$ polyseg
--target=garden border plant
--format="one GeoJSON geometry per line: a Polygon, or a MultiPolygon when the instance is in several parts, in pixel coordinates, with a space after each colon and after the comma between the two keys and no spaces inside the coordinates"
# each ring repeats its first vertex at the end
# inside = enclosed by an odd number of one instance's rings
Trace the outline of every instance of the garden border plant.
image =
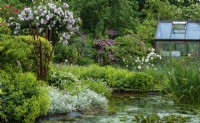
{"type": "Polygon", "coordinates": [[[36,61],[38,64],[38,78],[42,80],[47,80],[48,74],[48,66],[53,57],[53,52],[57,43],[61,41],[65,44],[67,44],[70,37],[73,33],[73,32],[77,30],[77,27],[75,27],[75,20],[73,16],[73,13],[68,10],[69,6],[66,2],[61,5],[57,2],[53,3],[54,2],[47,3],[49,2],[42,2],[44,3],[40,3],[40,5],[32,7],[27,7],[19,13],[17,17],[10,17],[8,21],[10,26],[15,28],[14,34],[18,34],[22,33],[20,31],[28,30],[28,32],[32,35],[35,42],[39,42],[39,47],[35,47],[35,50],[39,50],[39,51],[38,55],[36,51],[34,52],[36,61]],[[42,48],[41,41],[39,37],[40,36],[44,36],[50,43],[51,41],[52,48],[53,46],[51,53],[46,57],[44,56],[44,52],[42,48]],[[46,62],[43,60],[46,59],[46,62]]]}

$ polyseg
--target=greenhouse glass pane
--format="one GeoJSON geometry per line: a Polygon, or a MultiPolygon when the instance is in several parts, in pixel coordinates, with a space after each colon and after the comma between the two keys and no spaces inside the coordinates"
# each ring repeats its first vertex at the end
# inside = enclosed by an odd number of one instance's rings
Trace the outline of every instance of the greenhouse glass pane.
{"type": "Polygon", "coordinates": [[[184,39],[185,37],[185,30],[173,30],[171,37],[171,39],[184,39]]]}
{"type": "Polygon", "coordinates": [[[189,23],[187,24],[186,35],[186,39],[200,39],[200,24],[196,23],[189,23]]]}
{"type": "Polygon", "coordinates": [[[192,42],[188,43],[189,50],[188,48],[189,51],[188,51],[190,55],[195,56],[199,56],[199,49],[200,47],[199,42],[192,42]]]}
{"type": "Polygon", "coordinates": [[[170,39],[171,32],[172,28],[172,23],[159,23],[158,25],[157,34],[156,32],[156,37],[154,38],[159,39],[170,39]]]}

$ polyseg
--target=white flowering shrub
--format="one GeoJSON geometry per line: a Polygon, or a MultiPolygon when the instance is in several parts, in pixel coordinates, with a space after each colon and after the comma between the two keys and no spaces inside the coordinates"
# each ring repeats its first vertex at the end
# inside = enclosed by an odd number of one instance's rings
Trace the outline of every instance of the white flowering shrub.
{"type": "Polygon", "coordinates": [[[83,87],[82,91],[79,91],[79,93],[75,95],[71,95],[70,93],[65,93],[58,90],[59,89],[51,88],[50,91],[51,103],[50,105],[49,114],[57,114],[70,112],[75,111],[84,111],[96,108],[101,108],[103,109],[107,107],[108,101],[106,98],[100,95],[89,89],[86,89],[86,87],[83,87]]]}
{"type": "Polygon", "coordinates": [[[39,47],[34,47],[36,51],[39,50],[39,52],[35,54],[35,58],[36,62],[40,61],[37,66],[39,70],[37,74],[39,79],[47,81],[48,75],[48,67],[53,58],[53,54],[55,47],[58,42],[63,42],[63,44],[68,44],[68,39],[69,41],[70,37],[77,28],[75,26],[75,20],[73,16],[73,13],[68,10],[69,6],[66,2],[61,5],[60,3],[56,2],[55,3],[51,2],[50,3],[46,2],[41,2],[40,5],[31,7],[24,8],[17,16],[10,17],[8,21],[11,28],[14,28],[14,34],[20,34],[21,31],[27,33],[27,31],[32,35],[35,42],[39,42],[41,44],[41,40],[40,40],[39,36],[45,37],[52,45],[52,49],[48,56],[45,56],[45,50],[43,50],[41,45],[40,44],[39,47]]]}
{"type": "Polygon", "coordinates": [[[133,62],[135,67],[136,67],[137,70],[142,70],[150,67],[154,67],[156,63],[160,61],[162,58],[160,54],[159,56],[156,52],[155,54],[155,49],[152,48],[149,53],[148,53],[146,57],[140,57],[142,58],[137,57],[133,62]]]}
{"type": "MultiPolygon", "coordinates": [[[[58,36],[60,40],[67,44],[70,37],[73,33],[77,28],[75,26],[75,20],[73,16],[73,13],[68,10],[69,6],[67,3],[63,3],[61,6],[59,3],[55,3],[51,2],[49,3],[42,3],[38,6],[24,8],[18,15],[17,17],[10,17],[8,21],[10,26],[15,27],[15,34],[19,34],[20,30],[29,29],[31,30],[29,30],[31,34],[36,33],[34,34],[38,33],[43,36],[46,32],[48,29],[53,34],[58,36]]],[[[54,40],[54,44],[56,41],[58,40],[54,40]]]]}

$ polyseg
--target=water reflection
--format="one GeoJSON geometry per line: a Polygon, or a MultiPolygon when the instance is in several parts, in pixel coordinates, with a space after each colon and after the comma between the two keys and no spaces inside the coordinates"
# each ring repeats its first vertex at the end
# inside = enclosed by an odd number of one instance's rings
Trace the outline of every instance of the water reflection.
{"type": "Polygon", "coordinates": [[[168,98],[167,96],[145,95],[141,95],[121,94],[114,94],[109,100],[109,106],[107,110],[105,111],[97,112],[93,112],[89,114],[85,114],[80,117],[74,117],[58,119],[50,119],[46,121],[43,121],[43,123],[127,123],[142,122],[146,123],[151,122],[178,122],[199,123],[200,121],[200,113],[198,108],[194,106],[179,105],[175,105],[173,101],[168,98]]]}

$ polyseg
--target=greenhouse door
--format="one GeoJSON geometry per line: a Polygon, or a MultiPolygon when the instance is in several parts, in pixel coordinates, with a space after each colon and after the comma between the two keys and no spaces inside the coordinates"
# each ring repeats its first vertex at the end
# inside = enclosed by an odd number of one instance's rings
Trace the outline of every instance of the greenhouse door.
{"type": "Polygon", "coordinates": [[[186,56],[188,53],[187,49],[188,51],[188,44],[186,43],[176,43],[175,45],[175,49],[176,51],[180,51],[180,55],[182,56],[186,56]]]}

